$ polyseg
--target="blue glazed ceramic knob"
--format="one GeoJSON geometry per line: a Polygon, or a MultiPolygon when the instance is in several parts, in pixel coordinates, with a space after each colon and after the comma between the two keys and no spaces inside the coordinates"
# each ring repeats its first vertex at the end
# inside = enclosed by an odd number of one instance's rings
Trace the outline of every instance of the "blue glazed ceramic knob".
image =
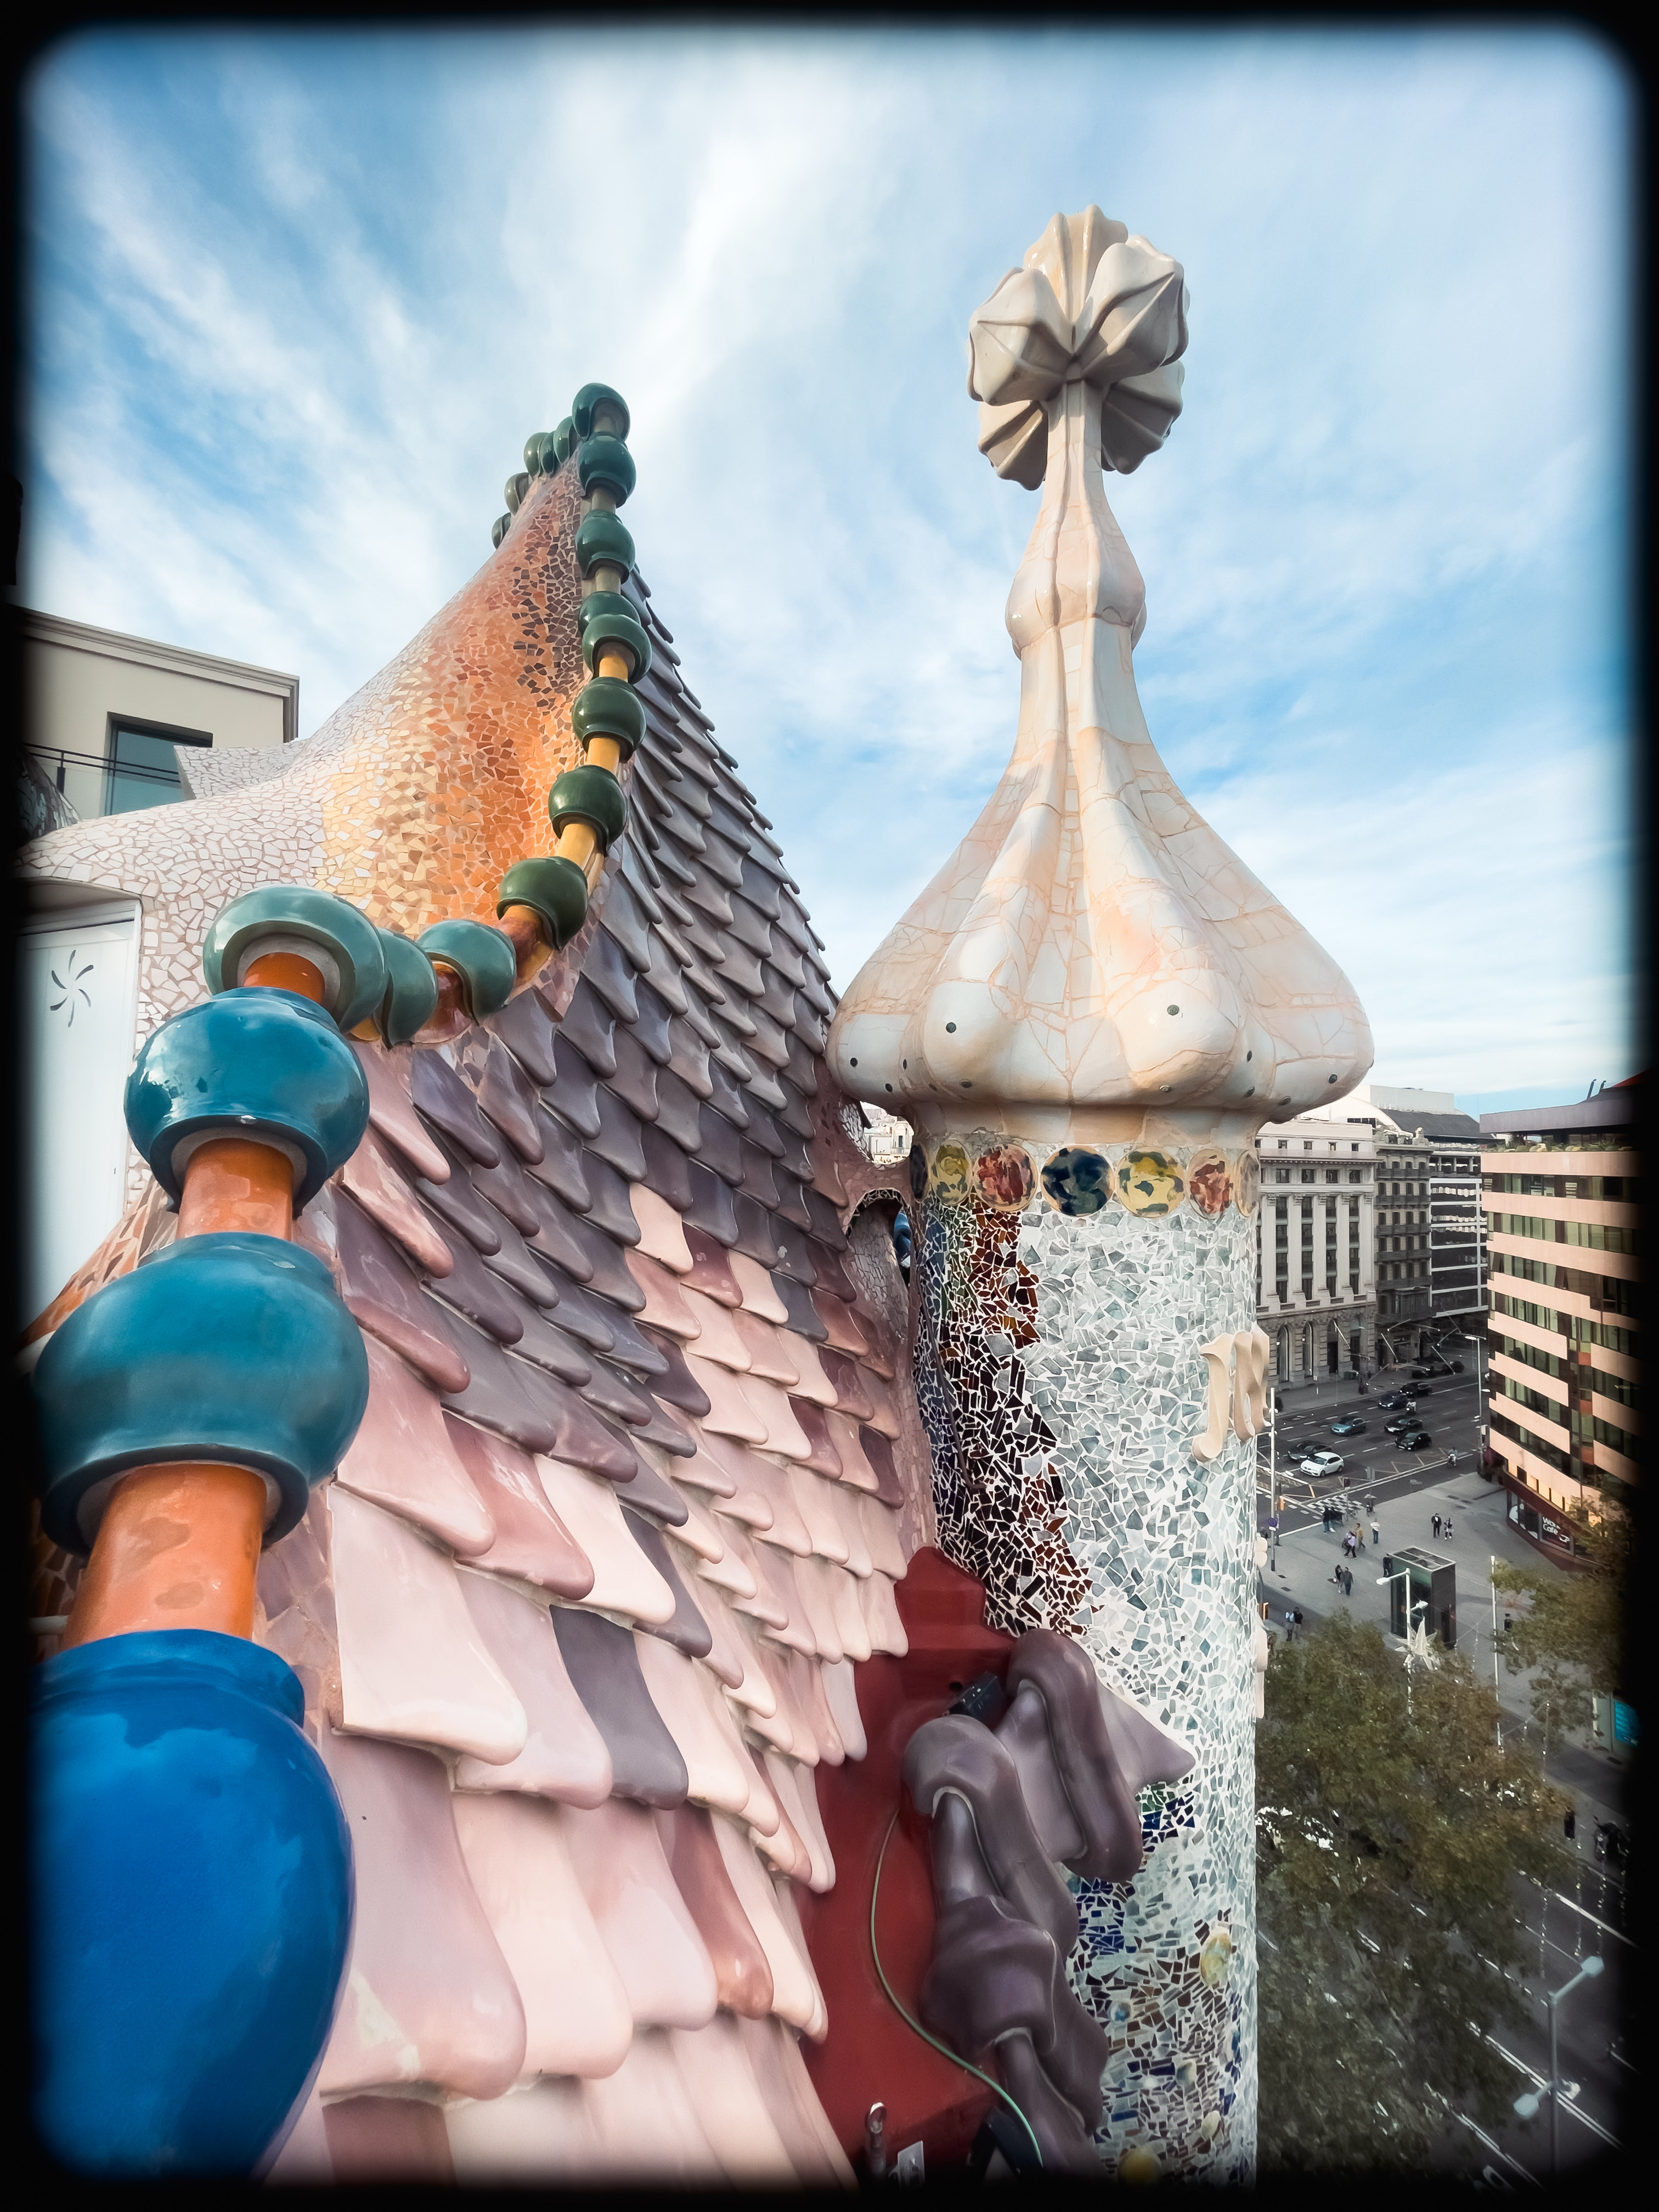
{"type": "Polygon", "coordinates": [[[461,977],[472,1016],[481,1018],[505,1005],[517,980],[517,959],[512,943],[501,931],[470,920],[457,919],[441,921],[424,931],[416,944],[429,960],[444,963],[461,977]]]}
{"type": "Polygon", "coordinates": [[[266,1142],[286,1152],[295,1168],[295,1210],[301,1210],[357,1149],[368,1125],[368,1093],[362,1066],[326,1012],[294,993],[264,988],[232,989],[173,1017],[147,1038],[126,1086],[124,1104],[131,1140],[176,1206],[180,1197],[185,1165],[195,1146],[216,1138],[240,1138],[266,1142]]]}
{"type": "Polygon", "coordinates": [[[325,1768],[300,1726],[304,1701],[299,1680],[276,1654],[235,1638],[198,1630],[123,1634],[74,1648],[45,1662],[33,1672],[30,1786],[35,2125],[48,2150],[69,2169],[100,2179],[249,2174],[296,2114],[328,2042],[349,1950],[355,1905],[349,1833],[325,1768]]]}
{"type": "Polygon", "coordinates": [[[240,986],[249,966],[264,953],[295,951],[313,963],[323,975],[325,1007],[343,1031],[349,1031],[377,1010],[387,986],[380,931],[360,911],[347,902],[307,885],[266,885],[232,901],[215,917],[203,945],[203,970],[210,992],[216,994],[240,986]]]}
{"type": "Polygon", "coordinates": [[[40,1521],[53,1541],[77,1554],[89,1550],[112,1479],[137,1466],[191,1461],[245,1467],[268,1477],[272,1499],[267,1546],[298,1524],[312,1487],[333,1472],[355,1437],[368,1401],[368,1370],[361,1332],[321,1261],[301,1246],[276,1238],[234,1232],[198,1236],[168,1246],[88,1297],[49,1339],[32,1376],[45,1476],[40,1521]]]}

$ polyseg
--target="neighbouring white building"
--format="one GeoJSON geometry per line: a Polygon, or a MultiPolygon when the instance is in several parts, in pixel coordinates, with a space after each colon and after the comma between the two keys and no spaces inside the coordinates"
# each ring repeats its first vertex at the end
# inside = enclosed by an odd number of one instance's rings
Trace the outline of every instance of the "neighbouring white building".
{"type": "MultiPolygon", "coordinates": [[[[298,678],[19,608],[25,720],[21,809],[26,834],[37,837],[82,820],[208,797],[278,773],[297,734],[298,678]]],[[[129,1156],[120,1097],[136,1047],[141,900],[90,884],[33,882],[18,947],[20,1022],[28,1079],[24,1103],[30,1172],[22,1297],[25,1314],[38,1312],[120,1218],[129,1156]]]]}
{"type": "Polygon", "coordinates": [[[1293,1386],[1373,1364],[1377,1357],[1375,1236],[1376,1141],[1371,1121],[1310,1115],[1263,1127],[1257,1142],[1261,1172],[1257,1286],[1258,1323],[1273,1342],[1272,1370],[1281,1384],[1293,1386]]]}

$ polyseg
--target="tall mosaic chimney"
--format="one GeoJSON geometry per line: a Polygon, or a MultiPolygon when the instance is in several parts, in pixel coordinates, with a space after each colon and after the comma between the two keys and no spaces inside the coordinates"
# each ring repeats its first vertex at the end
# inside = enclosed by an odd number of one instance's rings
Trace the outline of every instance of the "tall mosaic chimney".
{"type": "Polygon", "coordinates": [[[931,1442],[940,1547],[986,1585],[988,1620],[1014,1634],[1039,1626],[1080,1640],[1102,1678],[1194,1753],[1185,1779],[1140,1794],[1146,1862],[1132,1881],[1073,1881],[1083,1931],[1068,1972],[1110,2042],[1098,2147],[1108,2168],[1244,2179],[1254,2170],[1256,2084],[1253,1820],[1255,1472],[1266,1341],[1255,1325],[1258,1129],[1350,1090],[1371,1063],[1370,1031],[1348,980],[1181,795],[1150,740],[1131,659],[1146,621],[1144,581],[1103,494],[1103,471],[1130,471],[1163,443],[1179,412],[1188,300],[1181,266],[1093,208],[1053,222],[970,319],[970,396],[981,401],[979,444],[999,475],[1042,492],[1040,510],[1007,602],[1006,623],[1023,670],[1018,726],[1009,765],[973,829],[856,977],[836,1016],[829,1057],[847,1091],[911,1121],[916,1389],[931,1442]]]}

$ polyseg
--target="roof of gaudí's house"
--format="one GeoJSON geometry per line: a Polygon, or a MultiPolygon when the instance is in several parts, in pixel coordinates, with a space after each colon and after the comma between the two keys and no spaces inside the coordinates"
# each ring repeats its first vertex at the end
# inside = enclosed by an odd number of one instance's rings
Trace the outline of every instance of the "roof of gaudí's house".
{"type": "MultiPolygon", "coordinates": [[[[329,1266],[366,1339],[372,1390],[362,1431],[298,1530],[264,1554],[257,1637],[294,1665],[355,1838],[359,1917],[348,1985],[319,2082],[284,2170],[547,2179],[850,2179],[799,2055],[824,2014],[793,1899],[835,1881],[813,1790],[817,1767],[863,1753],[852,1662],[903,1645],[893,1584],[931,1530],[926,1449],[901,1363],[906,1298],[884,1221],[854,1206],[895,1173],[872,1164],[822,1054],[832,1000],[822,951],[766,820],[680,673],[672,638],[637,579],[628,586],[652,643],[644,742],[622,773],[629,813],[580,933],[491,1015],[399,1048],[356,1039],[373,1099],[368,1134],[295,1231],[329,1266]]],[[[139,1034],[202,995],[202,936],[228,899],[272,881],[317,885],[409,935],[447,915],[491,921],[504,868],[551,845],[546,788],[577,757],[569,705],[581,682],[574,469],[532,477],[498,550],[439,617],[266,781],[214,799],[67,827],[27,848],[25,871],[131,891],[145,902],[139,1034]]],[[[173,1233],[161,1192],[137,1168],[128,1217],[33,1333],[173,1233]]],[[[64,1609],[77,1571],[63,1554],[45,1555],[37,1613],[64,1609]]]]}

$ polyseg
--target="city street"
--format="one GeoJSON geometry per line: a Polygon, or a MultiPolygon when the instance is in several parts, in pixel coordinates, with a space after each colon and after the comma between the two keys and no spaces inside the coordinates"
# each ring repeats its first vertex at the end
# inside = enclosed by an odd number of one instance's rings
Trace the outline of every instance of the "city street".
{"type": "MultiPolygon", "coordinates": [[[[1562,2075],[1575,2088],[1562,2099],[1559,2154],[1564,2172],[1616,2149],[1629,2061],[1620,2043],[1621,1975],[1629,1954],[1622,1870],[1595,1858],[1596,1821],[1627,1826],[1624,1770],[1580,1733],[1546,1740],[1529,1712],[1527,1675],[1510,1676],[1502,1664],[1502,1601],[1496,1610],[1496,1670],[1491,1559],[1545,1565],[1507,1521],[1505,1492],[1480,1476],[1475,1460],[1448,1470],[1443,1449],[1475,1446],[1476,1391],[1474,1375],[1431,1380],[1423,1418],[1436,1448],[1419,1455],[1395,1452],[1374,1401],[1396,1378],[1383,1376],[1365,1400],[1348,1383],[1339,1402],[1327,1391],[1316,1410],[1310,1394],[1278,1419],[1279,1494],[1286,1500],[1276,1540],[1267,1528],[1273,1508],[1264,1437],[1258,1504],[1271,1561],[1258,1580],[1275,1644],[1285,1634],[1285,1610],[1302,1610],[1304,1635],[1337,1611],[1389,1629],[1389,1589],[1380,1583],[1383,1554],[1407,1544],[1451,1560],[1457,1569],[1457,1649],[1496,1686],[1504,1731],[1544,1752],[1547,1774],[1575,1799],[1577,1839],[1561,1838],[1558,1871],[1547,1888],[1516,1880],[1514,1910],[1527,1936],[1520,1986],[1533,2017],[1528,2028],[1493,2038],[1514,2072],[1515,2096],[1539,2089],[1549,2069],[1545,1992],[1569,1981],[1589,1954],[1604,1959],[1602,1977],[1580,1985],[1561,2008],[1559,2045],[1562,2075]],[[1365,1512],[1365,1547],[1352,1562],[1351,1598],[1331,1578],[1342,1555],[1340,1530],[1322,1528],[1321,1506],[1346,1492],[1358,1505],[1373,1498],[1381,1543],[1374,1547],[1365,1512]],[[1285,1472],[1300,1450],[1334,1449],[1348,1462],[1341,1474],[1312,1483],[1285,1472]],[[1332,1439],[1328,1424],[1352,1409],[1369,1421],[1364,1436],[1332,1439]],[[1452,1535],[1434,1537],[1432,1516],[1451,1514],[1452,1535]]],[[[1534,2117],[1484,2131],[1455,2113],[1436,2151],[1436,2168],[1517,2188],[1549,2179],[1547,2104],[1534,2117]]]]}

